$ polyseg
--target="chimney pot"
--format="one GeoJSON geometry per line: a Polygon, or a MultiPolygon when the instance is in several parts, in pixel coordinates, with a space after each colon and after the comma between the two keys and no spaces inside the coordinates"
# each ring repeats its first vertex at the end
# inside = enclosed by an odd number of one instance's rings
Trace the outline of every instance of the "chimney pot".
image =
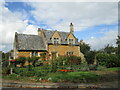
{"type": "Polygon", "coordinates": [[[40,28],[38,28],[38,31],[43,30],[40,28]]]}

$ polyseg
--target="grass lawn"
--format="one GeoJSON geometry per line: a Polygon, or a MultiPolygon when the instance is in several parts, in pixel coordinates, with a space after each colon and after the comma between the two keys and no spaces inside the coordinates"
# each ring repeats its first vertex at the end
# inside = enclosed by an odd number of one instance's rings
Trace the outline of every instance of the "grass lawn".
{"type": "Polygon", "coordinates": [[[120,71],[120,67],[114,67],[112,68],[103,69],[106,71],[120,71]]]}

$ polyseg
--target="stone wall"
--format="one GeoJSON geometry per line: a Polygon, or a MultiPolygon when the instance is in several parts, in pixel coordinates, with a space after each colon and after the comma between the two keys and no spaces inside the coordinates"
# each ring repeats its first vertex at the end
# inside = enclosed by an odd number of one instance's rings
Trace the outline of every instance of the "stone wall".
{"type": "Polygon", "coordinates": [[[23,51],[19,51],[18,54],[18,56],[30,57],[31,52],[23,51]]]}
{"type": "Polygon", "coordinates": [[[49,47],[48,51],[51,55],[51,52],[57,52],[59,56],[60,55],[66,55],[67,52],[72,52],[70,51],[74,52],[75,57],[76,56],[80,56],[80,51],[78,49],[79,46],[75,46],[61,45],[48,45],[48,49],[49,47]]]}

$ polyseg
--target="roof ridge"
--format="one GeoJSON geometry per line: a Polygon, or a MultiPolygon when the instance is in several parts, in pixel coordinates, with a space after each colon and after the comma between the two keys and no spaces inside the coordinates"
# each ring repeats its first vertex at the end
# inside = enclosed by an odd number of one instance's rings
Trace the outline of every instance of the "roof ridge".
{"type": "Polygon", "coordinates": [[[70,33],[68,32],[56,30],[48,30],[42,29],[45,31],[50,31],[55,32],[56,31],[61,32],[70,33]]]}
{"type": "Polygon", "coordinates": [[[40,35],[29,34],[17,33],[19,35],[29,35],[34,36],[38,36],[40,35]]]}

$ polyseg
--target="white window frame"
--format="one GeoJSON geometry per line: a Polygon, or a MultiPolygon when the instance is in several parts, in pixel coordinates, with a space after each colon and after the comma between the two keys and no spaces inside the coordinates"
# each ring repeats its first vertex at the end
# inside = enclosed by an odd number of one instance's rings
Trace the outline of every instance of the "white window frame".
{"type": "Polygon", "coordinates": [[[74,44],[74,39],[69,39],[69,44],[72,45],[74,44]]]}
{"type": "Polygon", "coordinates": [[[58,44],[59,42],[59,38],[54,38],[54,44],[58,44]]]}
{"type": "Polygon", "coordinates": [[[31,53],[31,56],[38,56],[38,52],[34,51],[31,53]]]}

